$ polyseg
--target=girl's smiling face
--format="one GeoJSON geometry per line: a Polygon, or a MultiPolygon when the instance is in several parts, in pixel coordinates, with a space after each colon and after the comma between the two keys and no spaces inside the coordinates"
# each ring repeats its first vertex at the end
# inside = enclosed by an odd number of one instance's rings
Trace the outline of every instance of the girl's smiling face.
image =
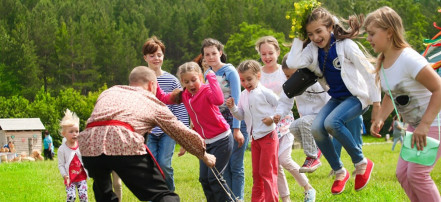
{"type": "Polygon", "coordinates": [[[329,45],[331,37],[332,26],[328,28],[320,21],[322,20],[317,20],[310,22],[306,27],[306,29],[308,38],[320,48],[325,48],[325,49],[329,47],[329,45]]]}
{"type": "Polygon", "coordinates": [[[200,80],[201,75],[198,72],[194,71],[191,71],[183,73],[180,75],[181,79],[182,86],[186,88],[188,92],[194,95],[199,91],[201,84],[201,78],[200,80]]]}
{"type": "Polygon", "coordinates": [[[261,59],[265,66],[270,66],[277,65],[277,60],[280,54],[280,51],[276,50],[276,47],[272,44],[266,43],[264,43],[260,45],[259,50],[261,59]]]}
{"type": "Polygon", "coordinates": [[[146,62],[147,62],[149,67],[155,70],[160,69],[163,63],[164,55],[161,49],[162,48],[157,48],[159,49],[155,52],[151,54],[148,54],[144,55],[144,58],[146,62]]]}

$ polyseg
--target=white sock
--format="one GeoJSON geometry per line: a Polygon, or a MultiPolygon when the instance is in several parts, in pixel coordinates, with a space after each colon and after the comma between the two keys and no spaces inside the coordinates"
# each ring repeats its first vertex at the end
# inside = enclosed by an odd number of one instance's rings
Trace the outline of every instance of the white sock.
{"type": "Polygon", "coordinates": [[[356,166],[363,164],[367,164],[367,159],[366,158],[362,158],[364,159],[359,162],[354,164],[356,166]]]}
{"type": "Polygon", "coordinates": [[[346,170],[343,166],[342,168],[334,172],[337,174],[341,173],[345,173],[346,171],[346,170]]]}

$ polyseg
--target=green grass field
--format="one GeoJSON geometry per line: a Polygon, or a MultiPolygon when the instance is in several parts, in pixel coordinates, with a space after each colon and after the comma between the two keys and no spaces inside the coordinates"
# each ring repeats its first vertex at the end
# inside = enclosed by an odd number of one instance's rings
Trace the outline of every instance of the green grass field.
{"type": "MultiPolygon", "coordinates": [[[[371,180],[367,187],[363,190],[359,192],[354,191],[354,177],[352,176],[347,185],[345,191],[341,194],[335,196],[331,194],[330,189],[333,182],[333,178],[327,176],[331,169],[325,158],[321,158],[323,165],[316,172],[307,175],[311,184],[317,191],[317,201],[409,201],[395,177],[395,172],[396,164],[399,154],[400,144],[396,147],[395,151],[391,151],[391,143],[378,142],[379,144],[376,143],[364,145],[363,150],[366,156],[372,160],[375,164],[371,180]]],[[[61,201],[65,200],[65,191],[62,179],[57,168],[57,161],[39,162],[0,163],[0,201],[61,201]]],[[[177,151],[173,158],[173,165],[175,172],[176,191],[180,196],[182,201],[206,201],[200,184],[198,181],[198,160],[194,156],[187,154],[181,157],[177,157],[177,151]]],[[[252,182],[251,153],[247,150],[245,159],[246,171],[245,201],[250,201],[251,196],[252,182]]],[[[292,201],[303,201],[303,189],[298,185],[290,174],[286,172],[289,183],[292,201]]],[[[441,166],[438,162],[431,175],[440,190],[441,186],[441,166]]],[[[303,163],[305,157],[302,150],[293,150],[292,155],[293,159],[299,164],[303,163]]],[[[136,197],[124,186],[123,195],[123,201],[138,201],[136,197]]],[[[354,169],[349,157],[344,151],[342,161],[351,174],[354,169]]],[[[90,201],[95,201],[92,187],[93,179],[88,179],[89,191],[89,197],[90,201]]],[[[364,142],[370,143],[379,141],[370,137],[364,137],[364,142]]],[[[175,148],[178,152],[179,147],[175,148]]]]}

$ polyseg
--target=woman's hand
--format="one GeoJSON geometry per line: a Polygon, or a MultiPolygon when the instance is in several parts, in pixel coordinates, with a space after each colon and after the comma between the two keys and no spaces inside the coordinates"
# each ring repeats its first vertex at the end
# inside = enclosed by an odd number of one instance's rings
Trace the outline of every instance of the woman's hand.
{"type": "Polygon", "coordinates": [[[202,159],[202,160],[204,163],[205,164],[209,167],[211,168],[215,166],[216,161],[216,157],[213,155],[206,153],[205,153],[202,159]]]}
{"type": "Polygon", "coordinates": [[[186,152],[186,150],[181,146],[180,150],[178,154],[178,157],[183,156],[186,152]]]}

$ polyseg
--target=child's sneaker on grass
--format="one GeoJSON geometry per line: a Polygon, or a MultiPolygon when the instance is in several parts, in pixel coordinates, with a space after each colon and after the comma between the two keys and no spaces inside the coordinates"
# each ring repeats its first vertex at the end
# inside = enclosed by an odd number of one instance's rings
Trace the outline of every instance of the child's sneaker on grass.
{"type": "Polygon", "coordinates": [[[316,190],[312,188],[304,192],[305,196],[304,198],[304,202],[315,202],[316,194],[316,190]]]}
{"type": "Polygon", "coordinates": [[[304,164],[302,166],[299,170],[300,173],[311,173],[315,171],[316,169],[322,165],[319,159],[317,158],[306,157],[304,164]]]}

